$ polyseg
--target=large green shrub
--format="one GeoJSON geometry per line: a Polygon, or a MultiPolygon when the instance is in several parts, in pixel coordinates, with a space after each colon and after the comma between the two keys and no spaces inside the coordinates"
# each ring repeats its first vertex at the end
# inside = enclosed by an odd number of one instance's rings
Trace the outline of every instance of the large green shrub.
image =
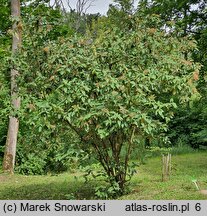
{"type": "MultiPolygon", "coordinates": [[[[72,36],[65,39],[61,38],[57,41],[46,41],[38,47],[34,36],[25,38],[23,49],[17,62],[22,75],[21,79],[22,108],[28,108],[22,111],[22,117],[28,116],[28,124],[40,132],[43,137],[47,137],[57,128],[60,133],[53,135],[57,137],[61,134],[61,128],[66,126],[71,128],[79,137],[82,142],[82,149],[89,149],[93,146],[93,152],[103,167],[111,185],[118,185],[120,194],[124,192],[126,182],[130,179],[133,172],[129,167],[129,161],[131,153],[136,146],[135,140],[146,136],[149,140],[167,130],[167,124],[173,116],[173,111],[179,103],[187,101],[194,91],[194,78],[198,71],[199,66],[193,63],[190,53],[195,46],[194,42],[186,38],[178,39],[171,35],[156,28],[156,23],[160,21],[156,15],[143,20],[137,17],[133,17],[130,22],[133,27],[130,31],[124,32],[119,28],[114,27],[99,33],[94,40],[90,34],[83,37],[72,36]],[[189,53],[189,59],[185,60],[185,52],[189,53]],[[126,153],[123,155],[123,148],[126,153]]],[[[41,35],[48,34],[42,28],[41,35]]]]}

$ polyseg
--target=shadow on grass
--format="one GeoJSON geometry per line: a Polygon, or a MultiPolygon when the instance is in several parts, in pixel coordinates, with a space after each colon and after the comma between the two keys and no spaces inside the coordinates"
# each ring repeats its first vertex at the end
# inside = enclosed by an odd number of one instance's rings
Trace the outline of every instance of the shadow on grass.
{"type": "Polygon", "coordinates": [[[95,186],[94,182],[85,183],[82,181],[59,181],[51,182],[47,181],[44,183],[45,182],[37,183],[39,182],[34,183],[24,184],[18,185],[18,183],[13,183],[13,185],[9,184],[4,187],[0,187],[0,199],[9,200],[61,200],[74,199],[72,200],[94,199],[95,190],[95,186]]]}

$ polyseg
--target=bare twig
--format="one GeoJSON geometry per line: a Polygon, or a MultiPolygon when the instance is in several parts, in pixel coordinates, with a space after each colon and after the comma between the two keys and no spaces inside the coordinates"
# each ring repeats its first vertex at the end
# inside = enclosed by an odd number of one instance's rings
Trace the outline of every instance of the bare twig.
{"type": "Polygon", "coordinates": [[[67,5],[70,9],[70,11],[73,11],[73,8],[71,7],[70,0],[66,0],[66,3],[67,5]]]}
{"type": "Polygon", "coordinates": [[[87,7],[85,8],[84,13],[86,13],[89,8],[96,5],[92,4],[97,0],[91,0],[91,1],[87,7]]]}
{"type": "Polygon", "coordinates": [[[87,11],[91,6],[95,6],[92,4],[97,0],[77,0],[76,7],[77,12],[79,15],[83,15],[82,14],[87,12],[87,11]]]}

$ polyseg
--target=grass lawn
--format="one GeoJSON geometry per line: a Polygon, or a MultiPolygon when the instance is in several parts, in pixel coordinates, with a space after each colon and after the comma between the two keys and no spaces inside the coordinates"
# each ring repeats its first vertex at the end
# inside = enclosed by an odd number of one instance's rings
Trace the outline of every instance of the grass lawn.
{"type": "MultiPolygon", "coordinates": [[[[161,162],[161,158],[154,158],[148,159],[146,164],[142,165],[137,168],[137,174],[132,178],[131,185],[131,192],[127,195],[121,197],[118,199],[129,200],[198,200],[198,199],[202,200],[207,199],[207,195],[204,195],[197,191],[191,179],[197,179],[198,182],[201,189],[207,189],[207,152],[198,152],[182,155],[172,156],[172,173],[171,180],[167,182],[161,182],[161,171],[162,167],[161,162]]],[[[96,180],[86,183],[80,173],[70,174],[72,173],[65,173],[58,175],[36,176],[8,175],[0,174],[0,199],[17,199],[40,200],[45,199],[49,200],[72,199],[95,199],[94,194],[96,185],[102,184],[102,182],[96,180]]]]}

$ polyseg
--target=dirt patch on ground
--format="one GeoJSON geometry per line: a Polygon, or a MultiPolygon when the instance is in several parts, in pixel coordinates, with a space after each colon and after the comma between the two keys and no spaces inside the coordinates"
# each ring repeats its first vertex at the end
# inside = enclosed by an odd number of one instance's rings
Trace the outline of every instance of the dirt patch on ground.
{"type": "Polygon", "coordinates": [[[8,176],[0,175],[0,182],[4,182],[8,180],[8,176]]]}
{"type": "Polygon", "coordinates": [[[206,195],[207,197],[207,190],[200,190],[200,193],[206,195]]]}
{"type": "Polygon", "coordinates": [[[14,175],[9,174],[5,174],[1,173],[0,176],[0,183],[3,182],[7,182],[13,180],[14,176],[13,178],[14,175]]]}

